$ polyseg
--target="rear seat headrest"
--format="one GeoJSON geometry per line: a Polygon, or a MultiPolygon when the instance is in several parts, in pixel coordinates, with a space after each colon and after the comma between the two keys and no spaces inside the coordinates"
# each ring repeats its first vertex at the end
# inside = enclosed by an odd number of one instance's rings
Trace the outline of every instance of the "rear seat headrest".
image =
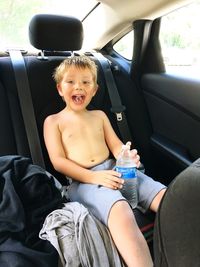
{"type": "Polygon", "coordinates": [[[31,44],[36,48],[41,50],[52,51],[71,51],[80,50],[82,46],[83,38],[83,28],[82,24],[80,20],[74,17],[66,16],[55,15],[45,14],[38,14],[33,17],[30,22],[29,27],[29,39],[31,44]]]}

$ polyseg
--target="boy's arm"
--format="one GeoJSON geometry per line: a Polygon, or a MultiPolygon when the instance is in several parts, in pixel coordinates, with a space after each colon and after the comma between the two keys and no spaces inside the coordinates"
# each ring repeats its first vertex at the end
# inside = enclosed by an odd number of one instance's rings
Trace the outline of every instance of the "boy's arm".
{"type": "Polygon", "coordinates": [[[61,134],[58,125],[52,117],[50,116],[45,119],[44,125],[44,138],[46,147],[51,161],[55,169],[59,172],[65,175],[83,183],[99,184],[113,189],[121,188],[121,184],[123,183],[123,180],[119,178],[119,173],[113,170],[103,171],[92,171],[81,166],[70,160],[66,158],[65,152],[63,148],[61,138],[61,134]]]}

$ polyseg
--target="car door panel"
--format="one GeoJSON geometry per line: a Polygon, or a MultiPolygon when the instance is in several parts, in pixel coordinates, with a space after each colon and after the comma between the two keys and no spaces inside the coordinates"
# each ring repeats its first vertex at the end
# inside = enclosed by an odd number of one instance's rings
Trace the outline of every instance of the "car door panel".
{"type": "Polygon", "coordinates": [[[200,89],[198,80],[192,80],[165,74],[147,74],[142,77],[142,87],[149,114],[153,130],[153,134],[151,138],[151,143],[153,147],[159,151],[160,155],[165,154],[169,155],[181,167],[186,166],[199,157],[200,153],[200,142],[198,142],[198,136],[200,136],[200,89]]]}

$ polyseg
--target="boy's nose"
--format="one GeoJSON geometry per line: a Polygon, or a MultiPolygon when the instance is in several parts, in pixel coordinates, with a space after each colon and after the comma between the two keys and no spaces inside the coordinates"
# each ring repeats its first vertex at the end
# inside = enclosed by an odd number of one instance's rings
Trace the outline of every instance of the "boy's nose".
{"type": "Polygon", "coordinates": [[[76,90],[82,90],[80,91],[84,90],[79,86],[80,87],[76,86],[75,89],[76,90]]]}
{"type": "Polygon", "coordinates": [[[81,82],[78,82],[78,80],[75,84],[75,89],[78,90],[82,90],[82,86],[81,82]]]}
{"type": "Polygon", "coordinates": [[[80,83],[76,83],[75,85],[75,89],[78,90],[82,90],[82,87],[80,83]]]}

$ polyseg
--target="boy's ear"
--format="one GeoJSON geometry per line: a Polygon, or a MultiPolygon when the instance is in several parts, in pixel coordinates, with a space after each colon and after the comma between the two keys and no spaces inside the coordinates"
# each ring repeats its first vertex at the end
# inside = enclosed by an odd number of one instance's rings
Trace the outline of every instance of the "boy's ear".
{"type": "Polygon", "coordinates": [[[57,90],[60,96],[63,96],[62,89],[59,83],[58,85],[57,83],[56,88],[57,86],[57,90]]]}
{"type": "Polygon", "coordinates": [[[93,94],[93,98],[95,96],[97,91],[98,91],[99,88],[98,83],[95,88],[93,94]]]}

